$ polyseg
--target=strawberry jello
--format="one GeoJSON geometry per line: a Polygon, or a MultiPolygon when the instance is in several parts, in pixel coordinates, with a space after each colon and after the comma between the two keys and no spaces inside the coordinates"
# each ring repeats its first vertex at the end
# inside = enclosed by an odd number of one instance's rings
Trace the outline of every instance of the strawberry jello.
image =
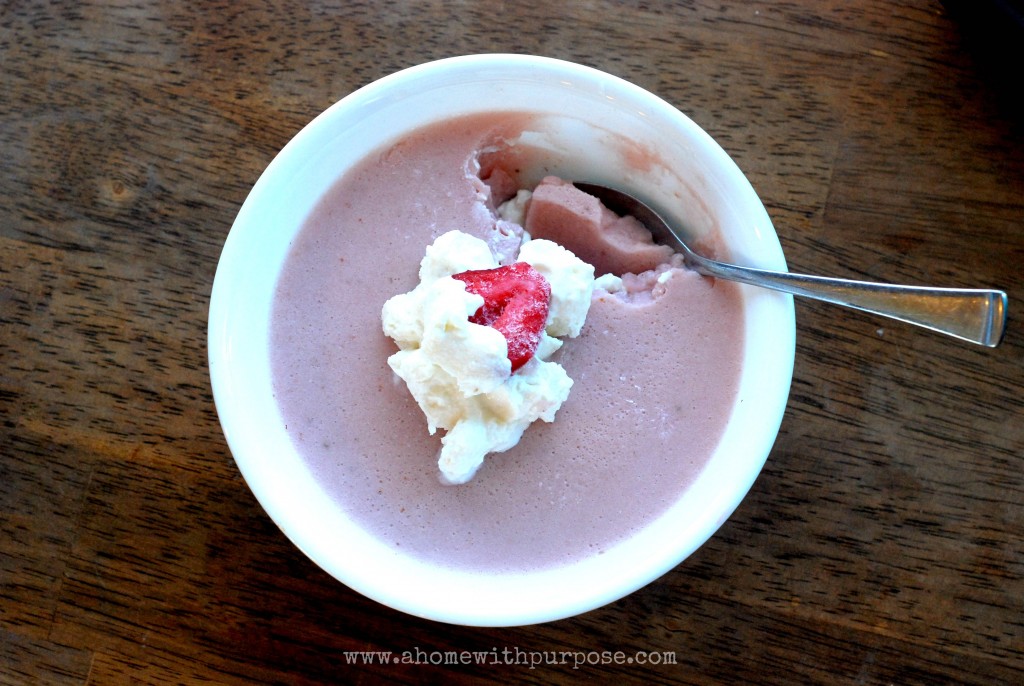
{"type": "MultiPolygon", "coordinates": [[[[515,259],[529,197],[547,177],[609,185],[631,193],[655,207],[705,251],[750,267],[785,270],[785,259],[766,210],[742,172],[714,140],[674,105],[614,75],[562,61],[528,55],[472,55],[423,64],[386,76],[340,99],[295,135],[262,173],[237,214],[219,260],[209,303],[209,360],[212,391],[227,442],[248,488],[273,522],[318,566],[359,594],[418,617],[473,626],[511,626],[561,619],[610,603],[669,572],[711,537],[747,495],[775,441],[787,403],[795,350],[793,298],[776,292],[708,281],[668,263],[634,275],[598,276],[586,320],[548,359],[562,366],[574,385],[552,422],[534,422],[510,450],[492,453],[465,485],[446,486],[437,478],[442,429],[432,434],[406,384],[386,363],[401,348],[381,330],[383,302],[416,287],[426,247],[451,230],[484,240],[501,265],[515,259]]],[[[583,253],[569,237],[546,238],[583,253]]]]}
{"type": "MultiPolygon", "coordinates": [[[[324,195],[295,238],[277,282],[272,311],[270,349],[275,398],[296,450],[337,504],[374,537],[403,553],[434,564],[484,572],[538,570],[566,564],[606,551],[656,519],[686,492],[714,453],[736,402],[745,340],[743,300],[738,286],[693,274],[634,225],[609,216],[566,188],[534,163],[528,135],[534,115],[508,112],[467,115],[417,129],[357,164],[324,195]],[[597,281],[581,330],[548,356],[572,379],[572,388],[553,421],[534,422],[515,445],[487,457],[472,480],[453,488],[437,478],[441,437],[430,433],[419,405],[386,361],[399,349],[381,330],[380,315],[388,298],[415,290],[425,249],[445,234],[455,230],[484,242],[497,264],[508,263],[524,238],[517,228],[524,225],[529,238],[553,241],[614,278],[597,281]],[[505,218],[498,207],[516,207],[515,192],[523,188],[535,194],[519,203],[527,216],[505,218]]],[[[705,248],[715,250],[714,233],[705,236],[705,248]]]]}

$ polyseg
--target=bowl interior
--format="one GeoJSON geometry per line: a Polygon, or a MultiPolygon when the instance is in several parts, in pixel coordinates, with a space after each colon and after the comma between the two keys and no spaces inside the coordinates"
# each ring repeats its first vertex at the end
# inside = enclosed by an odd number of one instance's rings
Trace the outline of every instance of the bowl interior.
{"type": "Polygon", "coordinates": [[[317,564],[352,588],[380,602],[412,614],[452,623],[496,626],[534,623],[578,614],[621,597],[668,571],[695,550],[726,520],[750,488],[771,449],[787,402],[795,345],[795,323],[791,297],[748,288],[744,293],[746,340],[739,395],[721,444],[698,480],[666,514],[632,538],[600,555],[566,567],[526,574],[480,575],[425,564],[382,544],[349,520],[319,485],[292,444],[273,398],[268,344],[270,315],[276,281],[291,241],[319,199],[348,167],[395,138],[420,126],[462,114],[513,109],[544,114],[531,144],[543,150],[545,168],[566,178],[616,185],[646,200],[696,236],[717,232],[733,260],[765,268],[786,269],[781,249],[768,215],[742,173],[714,141],[690,120],[662,100],[618,78],[574,64],[527,56],[489,55],[448,59],[409,69],[373,83],[338,102],[303,129],[270,164],[245,201],[227,239],[217,271],[210,307],[209,354],[215,401],[229,446],[251,490],[282,531],[317,564]]]}

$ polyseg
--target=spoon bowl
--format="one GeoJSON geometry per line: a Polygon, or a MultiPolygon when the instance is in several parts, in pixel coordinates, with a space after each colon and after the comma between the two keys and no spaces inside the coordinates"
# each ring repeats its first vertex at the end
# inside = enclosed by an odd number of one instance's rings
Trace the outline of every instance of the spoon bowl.
{"type": "Polygon", "coordinates": [[[598,198],[609,209],[621,215],[632,215],[652,233],[655,241],[670,246],[683,255],[685,265],[700,274],[767,288],[862,310],[919,326],[987,347],[995,347],[1001,342],[1006,326],[1007,294],[1001,290],[945,288],[899,285],[806,275],[744,267],[714,260],[694,252],[671,226],[654,210],[639,200],[619,190],[595,184],[573,183],[577,188],[598,198]]]}

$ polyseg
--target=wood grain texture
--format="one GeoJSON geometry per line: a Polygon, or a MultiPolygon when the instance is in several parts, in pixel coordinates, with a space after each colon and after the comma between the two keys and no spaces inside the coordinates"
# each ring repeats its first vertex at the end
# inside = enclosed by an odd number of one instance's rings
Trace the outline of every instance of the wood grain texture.
{"type": "Polygon", "coordinates": [[[1024,113],[1009,94],[1020,82],[1002,72],[985,35],[935,1],[653,2],[520,2],[174,3],[151,1],[0,4],[0,397],[0,684],[257,683],[561,683],[578,680],[667,683],[1020,683],[1024,678],[1024,339],[1017,310],[1024,294],[1024,113]],[[216,262],[234,215],[261,171],[295,132],[342,95],[397,69],[440,57],[477,52],[533,53],[581,62],[630,79],[679,107],[717,139],[748,175],[773,218],[792,269],[833,275],[935,285],[1001,287],[1010,295],[1010,326],[1002,347],[987,351],[871,316],[800,301],[795,379],[781,434],[761,476],[734,516],[696,554],[653,584],[613,604],[575,618],[532,627],[470,630],[409,617],[367,600],[322,573],[284,538],[248,492],[219,431],[206,366],[206,316],[216,262]],[[348,665],[344,651],[416,651],[670,651],[675,665],[348,665]]]}

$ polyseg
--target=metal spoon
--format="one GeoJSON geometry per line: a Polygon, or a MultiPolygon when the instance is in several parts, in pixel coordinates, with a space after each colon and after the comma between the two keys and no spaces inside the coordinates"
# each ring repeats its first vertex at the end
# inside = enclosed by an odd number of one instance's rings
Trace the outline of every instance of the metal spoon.
{"type": "Polygon", "coordinates": [[[920,326],[967,341],[990,347],[996,347],[1002,339],[1006,322],[1007,294],[1000,290],[939,288],[885,284],[771,271],[727,264],[704,257],[692,251],[675,231],[652,209],[632,196],[617,190],[594,184],[574,183],[577,188],[600,199],[608,208],[621,215],[632,215],[648,228],[656,241],[671,246],[683,255],[685,265],[701,274],[758,286],[829,302],[877,314],[920,326]]]}

